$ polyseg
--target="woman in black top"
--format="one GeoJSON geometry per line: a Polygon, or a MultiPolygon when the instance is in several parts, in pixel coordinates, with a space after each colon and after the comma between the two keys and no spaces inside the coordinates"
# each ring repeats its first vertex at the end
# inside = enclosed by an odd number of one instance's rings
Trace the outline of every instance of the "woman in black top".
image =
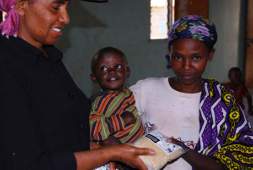
{"type": "Polygon", "coordinates": [[[137,155],[153,154],[153,151],[149,149],[138,149],[134,147],[126,145],[120,145],[99,149],[89,150],[89,103],[87,98],[76,85],[69,74],[61,60],[63,54],[53,46],[61,35],[64,25],[70,21],[66,9],[70,0],[0,0],[0,10],[6,11],[8,15],[5,21],[0,25],[2,36],[0,36],[0,66],[1,108],[0,113],[1,137],[1,160],[0,169],[6,169],[10,170],[15,169],[47,170],[56,169],[66,170],[87,169],[92,169],[110,161],[121,161],[140,169],[147,169],[137,155]]]}

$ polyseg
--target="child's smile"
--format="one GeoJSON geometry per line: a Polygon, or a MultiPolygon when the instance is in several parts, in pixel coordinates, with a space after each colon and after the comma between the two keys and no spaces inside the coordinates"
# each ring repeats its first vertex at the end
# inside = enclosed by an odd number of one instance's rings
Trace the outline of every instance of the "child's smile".
{"type": "Polygon", "coordinates": [[[120,78],[112,77],[110,78],[106,81],[113,82],[119,80],[120,80],[120,78]]]}

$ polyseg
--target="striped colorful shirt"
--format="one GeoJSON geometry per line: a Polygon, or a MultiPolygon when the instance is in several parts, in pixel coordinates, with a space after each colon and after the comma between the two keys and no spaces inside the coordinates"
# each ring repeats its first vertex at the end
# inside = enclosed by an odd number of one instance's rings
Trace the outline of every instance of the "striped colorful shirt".
{"type": "Polygon", "coordinates": [[[123,143],[131,143],[137,138],[143,134],[144,130],[141,120],[139,117],[138,111],[135,105],[135,99],[133,94],[129,88],[125,86],[122,92],[114,91],[108,91],[104,92],[104,91],[94,95],[91,98],[92,106],[89,119],[90,123],[90,133],[92,137],[98,141],[102,141],[107,139],[111,134],[118,139],[123,143]],[[135,124],[131,124],[125,125],[124,121],[120,115],[126,111],[128,111],[133,113],[136,119],[135,124]]]}

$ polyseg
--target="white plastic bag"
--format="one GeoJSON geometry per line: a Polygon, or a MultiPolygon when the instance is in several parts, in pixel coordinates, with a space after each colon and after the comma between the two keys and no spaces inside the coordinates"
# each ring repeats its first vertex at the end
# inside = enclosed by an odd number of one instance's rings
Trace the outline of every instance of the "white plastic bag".
{"type": "MultiPolygon", "coordinates": [[[[93,170],[110,170],[110,165],[108,164],[110,163],[106,164],[95,169],[93,170]]],[[[119,170],[117,167],[116,170],[119,170]]]]}
{"type": "Polygon", "coordinates": [[[93,170],[110,170],[110,168],[109,164],[105,164],[105,165],[99,167],[93,170]]]}
{"type": "Polygon", "coordinates": [[[158,170],[162,168],[166,163],[171,161],[177,158],[183,154],[182,149],[182,147],[172,143],[167,142],[168,137],[167,137],[161,133],[158,129],[154,128],[153,129],[148,132],[147,132],[142,136],[137,139],[133,144],[133,146],[141,148],[150,148],[156,151],[156,155],[152,156],[149,155],[145,156],[140,156],[140,157],[149,170],[158,170]]]}

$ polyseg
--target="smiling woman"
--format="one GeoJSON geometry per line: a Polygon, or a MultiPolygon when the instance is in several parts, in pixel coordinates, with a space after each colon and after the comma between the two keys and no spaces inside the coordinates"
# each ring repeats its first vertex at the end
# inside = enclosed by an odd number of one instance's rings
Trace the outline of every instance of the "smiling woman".
{"type": "Polygon", "coordinates": [[[67,11],[67,7],[70,1],[62,0],[46,0],[42,1],[38,0],[34,2],[21,1],[15,4],[15,8],[19,15],[19,20],[20,24],[19,29],[18,36],[39,49],[47,56],[47,53],[43,50],[42,45],[51,45],[57,42],[59,37],[62,35],[62,30],[65,24],[68,24],[70,20],[67,11]],[[38,29],[34,29],[34,27],[37,28],[38,29]]]}
{"type": "MultiPolygon", "coordinates": [[[[89,101],[84,93],[75,84],[61,60],[63,55],[60,51],[53,46],[61,35],[65,24],[70,21],[67,11],[69,0],[0,0],[0,10],[7,12],[5,21],[0,24],[1,33],[0,38],[0,49],[1,53],[0,62],[0,82],[2,82],[0,88],[0,109],[1,118],[0,123],[1,129],[0,133],[1,145],[1,160],[0,169],[6,169],[10,170],[19,169],[40,169],[79,170],[92,169],[110,161],[119,161],[126,162],[131,166],[141,169],[146,169],[144,163],[137,157],[140,155],[150,155],[153,150],[147,149],[139,149],[132,146],[124,145],[117,145],[105,148],[90,150],[89,127],[89,114],[90,108],[89,101]]],[[[95,149],[101,146],[92,144],[95,149]]]]}

